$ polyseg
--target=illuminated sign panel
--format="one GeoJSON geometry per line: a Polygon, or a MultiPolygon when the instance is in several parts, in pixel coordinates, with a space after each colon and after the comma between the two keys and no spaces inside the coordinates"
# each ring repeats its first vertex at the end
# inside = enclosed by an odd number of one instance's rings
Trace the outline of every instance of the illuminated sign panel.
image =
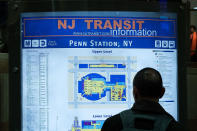
{"type": "Polygon", "coordinates": [[[119,48],[153,48],[156,46],[159,48],[175,48],[176,32],[176,20],[174,19],[143,18],[129,17],[85,17],[53,17],[41,18],[24,18],[23,20],[24,24],[23,29],[24,27],[24,35],[23,33],[24,38],[55,37],[58,42],[54,43],[48,44],[48,48],[60,47],[61,48],[72,48],[76,47],[81,48],[104,48],[109,47],[114,48],[118,47],[119,48]],[[170,39],[175,41],[163,41],[164,44],[162,45],[159,40],[155,41],[156,38],[165,39],[170,39]],[[100,37],[104,37],[108,41],[99,41],[100,37]],[[146,41],[146,45],[139,44],[140,42],[144,42],[146,41]],[[71,39],[71,37],[75,37],[75,40],[71,39]],[[82,39],[76,37],[86,37],[82,39]],[[62,44],[63,39],[66,44],[62,44]],[[134,39],[132,41],[127,39],[134,39]],[[154,43],[158,45],[151,44],[154,43]]]}
{"type": "Polygon", "coordinates": [[[151,67],[160,71],[166,91],[165,95],[160,102],[166,110],[170,113],[177,119],[177,43],[176,14],[170,13],[163,14],[150,12],[56,12],[50,13],[26,13],[22,14],[21,19],[22,77],[22,109],[23,131],[39,130],[46,131],[70,131],[77,130],[82,131],[91,130],[100,131],[105,119],[126,109],[131,108],[134,102],[132,94],[132,82],[136,72],[145,67],[151,67]]]}

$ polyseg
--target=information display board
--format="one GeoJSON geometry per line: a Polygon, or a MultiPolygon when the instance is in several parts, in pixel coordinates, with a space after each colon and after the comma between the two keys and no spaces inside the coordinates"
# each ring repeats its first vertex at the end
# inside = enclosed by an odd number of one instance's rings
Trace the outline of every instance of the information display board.
{"type": "Polygon", "coordinates": [[[177,28],[177,17],[175,13],[143,12],[103,12],[67,12],[23,13],[21,16],[21,36],[22,84],[22,131],[100,131],[105,119],[124,110],[132,107],[134,100],[132,95],[133,81],[136,72],[146,67],[151,67],[157,69],[162,75],[164,87],[166,88],[166,92],[160,103],[169,113],[177,119],[177,28]]]}

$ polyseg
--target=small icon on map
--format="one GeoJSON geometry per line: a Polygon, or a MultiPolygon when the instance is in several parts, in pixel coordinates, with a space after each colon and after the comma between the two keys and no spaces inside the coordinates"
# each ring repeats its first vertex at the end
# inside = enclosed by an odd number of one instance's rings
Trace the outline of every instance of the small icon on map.
{"type": "Polygon", "coordinates": [[[164,48],[168,48],[168,41],[164,40],[162,42],[162,47],[164,48]]]}
{"type": "Polygon", "coordinates": [[[39,47],[39,40],[32,40],[32,47],[39,47]]]}
{"type": "Polygon", "coordinates": [[[175,48],[175,41],[169,41],[169,48],[175,48]]]}
{"type": "Polygon", "coordinates": [[[31,47],[31,40],[24,40],[24,47],[31,47]]]}
{"type": "Polygon", "coordinates": [[[161,46],[161,40],[155,40],[155,47],[160,48],[161,46]]]}
{"type": "Polygon", "coordinates": [[[40,47],[47,47],[47,40],[45,39],[41,39],[40,42],[40,47]]]}

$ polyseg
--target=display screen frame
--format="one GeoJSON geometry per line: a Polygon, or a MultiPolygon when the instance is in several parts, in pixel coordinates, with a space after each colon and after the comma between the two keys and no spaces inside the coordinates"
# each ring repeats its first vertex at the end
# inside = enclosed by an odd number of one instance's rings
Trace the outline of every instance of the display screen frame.
{"type": "Polygon", "coordinates": [[[10,52],[9,50],[10,56],[10,130],[21,130],[21,125],[22,121],[21,114],[22,109],[21,106],[22,105],[21,100],[21,61],[21,57],[20,26],[20,14],[26,12],[39,12],[62,11],[126,11],[149,12],[170,12],[177,13],[178,19],[178,32],[177,30],[178,36],[178,48],[177,46],[178,52],[178,81],[178,119],[181,123],[185,123],[186,113],[186,91],[185,72],[186,74],[185,65],[185,53],[184,49],[185,47],[184,43],[187,39],[185,34],[187,34],[187,30],[181,30],[181,25],[187,22],[182,18],[185,18],[185,14],[181,14],[182,10],[180,8],[180,4],[175,2],[176,3],[168,3],[168,4],[156,2],[127,2],[129,1],[122,2],[120,1],[116,2],[108,1],[110,2],[98,1],[91,2],[79,1],[66,1],[62,2],[58,1],[59,2],[27,2],[11,3],[11,5],[17,4],[21,9],[17,12],[13,12],[9,13],[17,14],[16,22],[7,29],[14,32],[10,34],[11,40],[9,40],[9,44],[14,42],[17,44],[10,44],[10,52]],[[19,28],[15,29],[12,27],[16,26],[19,28]],[[129,5],[133,5],[131,9],[129,5]],[[142,6],[146,4],[148,6],[142,6]]]}

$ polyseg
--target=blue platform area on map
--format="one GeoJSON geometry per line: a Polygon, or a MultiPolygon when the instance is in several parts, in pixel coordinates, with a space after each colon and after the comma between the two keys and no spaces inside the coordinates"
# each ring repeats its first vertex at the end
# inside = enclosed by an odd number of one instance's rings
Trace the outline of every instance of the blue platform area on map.
{"type": "Polygon", "coordinates": [[[126,68],[126,65],[124,64],[107,64],[106,63],[107,67],[103,66],[98,66],[103,64],[79,64],[79,68],[126,68]],[[92,65],[96,65],[99,67],[92,67],[92,65]],[[109,67],[110,65],[114,67],[109,67]]]}
{"type": "Polygon", "coordinates": [[[83,120],[82,123],[82,129],[101,129],[104,123],[104,120],[83,120]]]}
{"type": "MultiPolygon", "coordinates": [[[[81,96],[89,100],[94,101],[98,100],[104,97],[106,97],[106,93],[109,92],[110,92],[115,89],[115,85],[119,85],[119,86],[123,85],[124,86],[123,93],[121,95],[122,98],[121,101],[126,101],[125,96],[126,98],[126,90],[125,79],[125,75],[110,75],[110,81],[106,81],[106,78],[103,76],[99,74],[95,73],[91,73],[81,78],[81,81],[78,81],[78,93],[81,93],[81,96]],[[98,88],[98,86],[102,89],[102,93],[100,94],[97,92],[92,92],[88,94],[86,93],[85,88],[86,88],[84,82],[85,84],[85,80],[87,80],[91,81],[91,84],[87,86],[93,86],[90,88],[98,88]],[[102,85],[97,85],[96,82],[101,82],[104,84],[102,85]]],[[[108,101],[113,101],[110,99],[108,99],[108,101]]],[[[111,93],[110,96],[112,95],[111,93]]]]}

